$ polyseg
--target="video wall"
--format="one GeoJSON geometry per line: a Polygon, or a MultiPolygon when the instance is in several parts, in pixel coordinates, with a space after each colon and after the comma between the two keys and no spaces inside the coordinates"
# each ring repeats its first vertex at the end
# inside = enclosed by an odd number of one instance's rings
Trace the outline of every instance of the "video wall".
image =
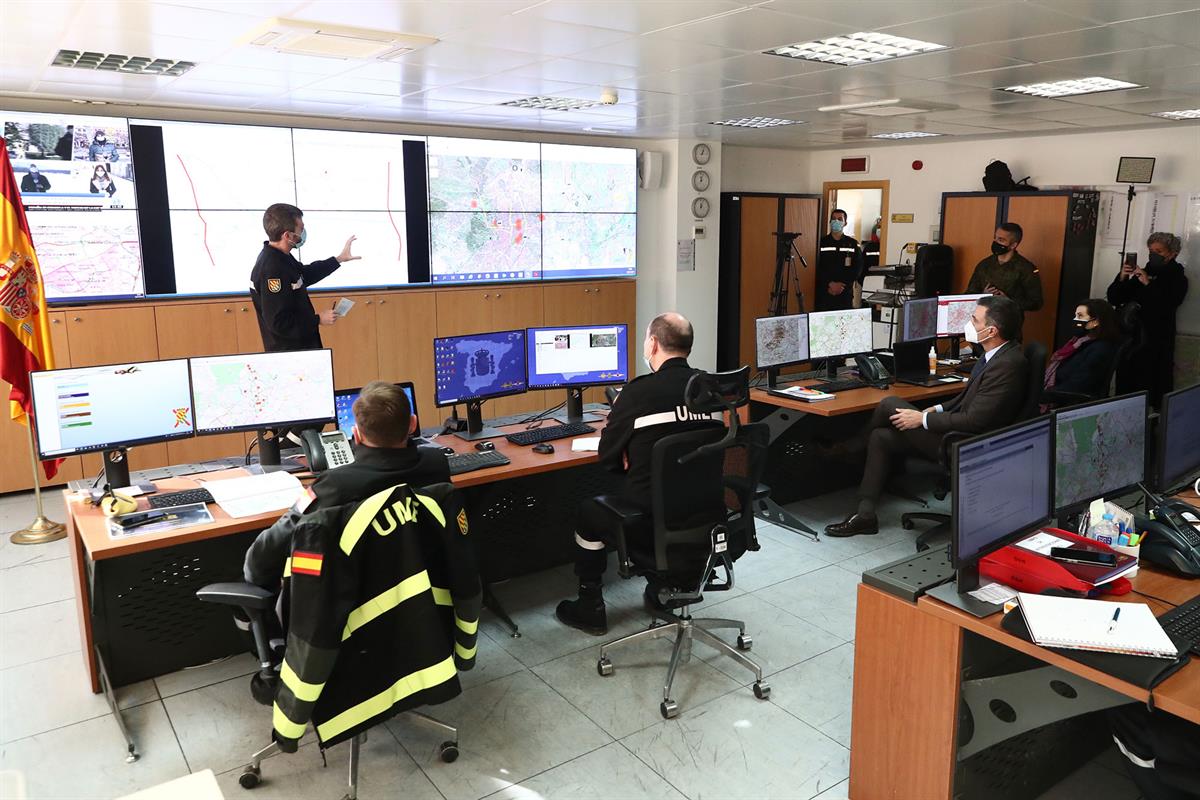
{"type": "Polygon", "coordinates": [[[265,239],[262,214],[271,203],[290,202],[303,210],[307,239],[296,256],[306,263],[337,254],[352,234],[358,260],[347,263],[313,290],[457,283],[635,276],[636,272],[636,151],[632,149],[308,129],[11,112],[2,112],[6,148],[11,158],[52,303],[246,292],[251,269],[265,239]]]}

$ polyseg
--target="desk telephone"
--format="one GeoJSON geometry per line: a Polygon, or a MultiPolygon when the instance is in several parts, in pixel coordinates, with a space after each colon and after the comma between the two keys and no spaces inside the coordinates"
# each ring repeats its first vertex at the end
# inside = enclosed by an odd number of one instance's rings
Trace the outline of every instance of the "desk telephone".
{"type": "Polygon", "coordinates": [[[885,388],[892,382],[892,377],[879,359],[873,355],[856,355],[855,360],[856,366],[860,376],[863,381],[877,388],[885,388]]]}
{"type": "Polygon", "coordinates": [[[318,473],[354,462],[355,460],[351,446],[345,435],[339,430],[320,432],[309,429],[301,432],[301,441],[303,450],[311,472],[318,473]]]}
{"type": "Polygon", "coordinates": [[[1200,510],[1178,500],[1168,500],[1150,508],[1148,517],[1137,515],[1134,522],[1138,529],[1147,531],[1149,535],[1140,548],[1140,558],[1189,577],[1200,577],[1200,533],[1193,522],[1200,519],[1200,510]]]}

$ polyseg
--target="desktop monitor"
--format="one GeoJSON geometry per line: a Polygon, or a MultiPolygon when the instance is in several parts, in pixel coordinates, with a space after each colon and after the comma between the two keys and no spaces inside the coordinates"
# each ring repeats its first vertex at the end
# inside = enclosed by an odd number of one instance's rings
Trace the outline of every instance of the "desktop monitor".
{"type": "MultiPolygon", "coordinates": [[[[336,390],[334,394],[334,401],[337,427],[344,434],[347,439],[352,439],[353,429],[356,423],[353,413],[353,405],[362,391],[362,387],[336,390]]],[[[418,419],[416,427],[418,436],[420,431],[420,426],[415,397],[415,390],[412,382],[399,382],[395,384],[403,390],[409,402],[412,416],[418,419]]]]}
{"type": "Polygon", "coordinates": [[[775,370],[809,360],[809,327],[807,314],[795,314],[793,315],[762,317],[755,320],[756,348],[755,353],[757,370],[775,370]]]}
{"type": "Polygon", "coordinates": [[[531,328],[526,331],[528,389],[552,389],[563,388],[567,389],[566,418],[568,422],[599,421],[597,417],[585,417],[583,412],[582,389],[588,386],[623,384],[628,381],[628,338],[626,324],[531,328]]]}
{"type": "Polygon", "coordinates": [[[1200,383],[1190,387],[1169,393],[1164,396],[1159,421],[1160,433],[1156,463],[1156,489],[1162,494],[1172,494],[1174,489],[1200,471],[1200,383]]]}
{"type": "MultiPolygon", "coordinates": [[[[39,457],[43,460],[84,453],[119,450],[133,445],[165,441],[194,435],[194,417],[187,359],[178,359],[34,372],[30,374],[35,426],[39,457]]],[[[115,488],[129,485],[128,462],[121,458],[105,458],[107,482],[115,488]]]]}
{"type": "Polygon", "coordinates": [[[435,404],[440,407],[466,403],[468,412],[468,428],[465,436],[459,431],[460,437],[469,439],[492,438],[503,435],[499,430],[482,428],[481,403],[487,399],[523,393],[527,386],[525,329],[434,338],[435,404]]]}
{"type": "Polygon", "coordinates": [[[965,440],[953,446],[951,457],[952,503],[952,526],[951,553],[953,566],[959,571],[959,592],[973,590],[978,581],[977,562],[984,556],[1050,521],[1053,513],[1053,472],[1054,456],[1052,419],[1047,415],[991,433],[965,440]]]}
{"type": "Polygon", "coordinates": [[[873,348],[872,325],[872,312],[870,308],[814,312],[808,314],[809,358],[816,359],[852,355],[871,352],[873,348]]]}
{"type": "Polygon", "coordinates": [[[938,331],[938,300],[935,296],[930,298],[910,300],[906,302],[902,308],[901,319],[901,334],[898,341],[905,342],[934,338],[938,331]]]}
{"type": "Polygon", "coordinates": [[[937,336],[964,336],[966,322],[971,319],[979,299],[992,296],[986,293],[979,294],[949,295],[942,295],[937,298],[937,336]]]}
{"type": "Polygon", "coordinates": [[[1145,479],[1147,400],[1146,392],[1098,401],[1055,411],[1055,508],[1060,515],[1079,510],[1093,499],[1120,494],[1133,488],[1145,479]]]}
{"type": "MultiPolygon", "coordinates": [[[[333,363],[330,349],[189,358],[196,415],[196,432],[201,435],[245,431],[257,431],[322,425],[335,419],[333,363]]],[[[264,445],[260,435],[260,454],[264,445]]]]}

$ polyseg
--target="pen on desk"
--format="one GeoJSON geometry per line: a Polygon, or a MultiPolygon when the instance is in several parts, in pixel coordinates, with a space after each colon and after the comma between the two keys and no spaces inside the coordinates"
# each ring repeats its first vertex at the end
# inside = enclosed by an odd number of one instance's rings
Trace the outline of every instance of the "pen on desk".
{"type": "Polygon", "coordinates": [[[1112,634],[1114,630],[1121,612],[1121,609],[1118,607],[1114,612],[1113,616],[1107,631],[1108,634],[1112,634]]]}

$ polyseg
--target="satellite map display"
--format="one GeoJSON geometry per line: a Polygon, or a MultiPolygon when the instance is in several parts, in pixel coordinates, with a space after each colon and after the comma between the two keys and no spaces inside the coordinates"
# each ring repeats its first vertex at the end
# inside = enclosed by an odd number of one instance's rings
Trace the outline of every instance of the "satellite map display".
{"type": "Polygon", "coordinates": [[[760,318],[756,320],[756,365],[759,369],[805,361],[809,356],[809,341],[808,316],[803,314],[760,318]]]}
{"type": "Polygon", "coordinates": [[[1059,509],[1138,483],[1144,479],[1144,462],[1146,423],[1146,395],[1138,395],[1058,412],[1056,416],[1056,458],[1055,505],[1059,509]]]}

